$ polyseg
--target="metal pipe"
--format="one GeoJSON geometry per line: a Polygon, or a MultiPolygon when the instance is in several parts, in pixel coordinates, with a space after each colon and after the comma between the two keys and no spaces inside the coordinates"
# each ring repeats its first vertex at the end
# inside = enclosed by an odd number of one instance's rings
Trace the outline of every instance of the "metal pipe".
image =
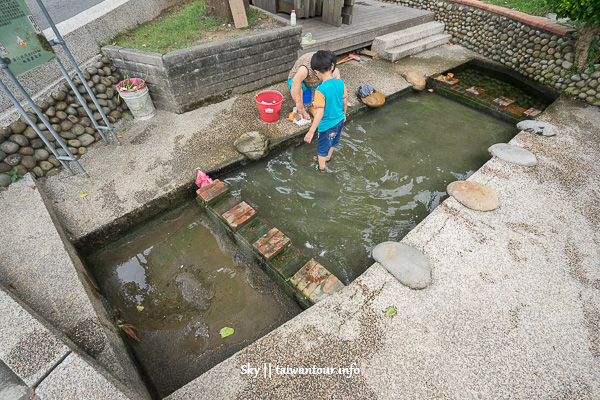
{"type": "MultiPolygon", "coordinates": [[[[71,63],[85,88],[101,116],[106,126],[105,129],[110,131],[111,134],[117,145],[121,145],[120,141],[116,134],[112,128],[108,119],[102,110],[102,108],[98,103],[96,98],[88,84],[66,44],[44,5],[41,0],[35,0],[49,23],[49,24],[55,34],[57,39],[48,41],[52,47],[57,44],[61,45],[67,57],[71,63]]],[[[99,132],[104,128],[95,124],[99,132]]],[[[94,122],[95,119],[91,118],[94,122]]]]}
{"type": "Polygon", "coordinates": [[[35,130],[37,134],[44,143],[50,150],[53,154],[71,175],[74,175],[74,173],[68,165],[64,162],[58,158],[60,156],[52,144],[48,140],[41,132],[37,126],[30,117],[25,111],[20,104],[0,79],[0,87],[11,101],[17,109],[23,116],[29,125],[35,130]]]}

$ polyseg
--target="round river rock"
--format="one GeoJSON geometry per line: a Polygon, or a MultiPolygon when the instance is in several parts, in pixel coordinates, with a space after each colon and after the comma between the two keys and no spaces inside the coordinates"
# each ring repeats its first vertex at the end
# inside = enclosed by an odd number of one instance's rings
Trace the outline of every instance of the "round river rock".
{"type": "Polygon", "coordinates": [[[373,259],[379,263],[403,284],[413,289],[423,289],[429,286],[431,282],[431,266],[427,258],[419,251],[403,243],[389,241],[381,243],[374,248],[372,252],[373,259]]]}
{"type": "Polygon", "coordinates": [[[499,205],[497,196],[494,190],[489,186],[475,182],[467,181],[456,181],[449,184],[447,189],[448,194],[454,197],[459,202],[466,207],[478,211],[488,211],[495,210],[499,205]]]}
{"type": "Polygon", "coordinates": [[[504,161],[514,164],[529,167],[537,165],[537,160],[534,154],[527,150],[521,147],[503,143],[499,143],[495,144],[488,148],[490,154],[499,158],[504,161]]]}
{"type": "Polygon", "coordinates": [[[426,81],[424,77],[419,74],[415,72],[409,71],[404,71],[401,75],[405,80],[413,85],[413,90],[418,91],[425,89],[426,85],[426,81]]]}

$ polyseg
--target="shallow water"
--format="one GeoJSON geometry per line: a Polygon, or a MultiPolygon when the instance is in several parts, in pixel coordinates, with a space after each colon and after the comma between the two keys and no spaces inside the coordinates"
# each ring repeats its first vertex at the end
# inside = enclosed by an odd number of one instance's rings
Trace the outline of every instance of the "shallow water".
{"type": "Polygon", "coordinates": [[[468,68],[454,73],[454,77],[461,81],[457,84],[465,89],[475,86],[485,89],[485,94],[491,98],[496,98],[502,96],[506,97],[515,101],[515,105],[527,109],[532,107],[543,111],[548,105],[545,101],[502,79],[494,77],[488,73],[476,69],[468,68]]]}
{"type": "Polygon", "coordinates": [[[508,141],[518,132],[515,126],[443,97],[426,92],[408,95],[346,123],[340,144],[327,166],[327,173],[321,174],[310,168],[311,160],[316,153],[316,139],[310,144],[301,144],[235,172],[223,178],[237,196],[255,207],[262,218],[285,233],[300,250],[316,259],[348,285],[371,264],[370,251],[375,245],[388,240],[399,241],[447,197],[446,186],[453,181],[466,179],[490,158],[487,148],[493,144],[508,141]]]}
{"type": "Polygon", "coordinates": [[[123,322],[139,328],[140,344],[127,339],[147,376],[161,398],[184,385],[236,352],[280,325],[301,311],[255,264],[249,263],[231,241],[220,233],[195,203],[169,213],[88,257],[94,275],[108,300],[123,322]],[[218,332],[224,327],[232,327],[236,332],[223,340],[218,332]]]}

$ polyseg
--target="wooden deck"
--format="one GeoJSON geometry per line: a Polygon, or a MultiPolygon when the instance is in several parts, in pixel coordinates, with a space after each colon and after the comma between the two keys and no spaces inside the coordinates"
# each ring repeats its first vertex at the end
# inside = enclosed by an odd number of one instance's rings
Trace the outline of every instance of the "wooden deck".
{"type": "MultiPolygon", "coordinates": [[[[317,42],[300,50],[299,55],[313,51],[328,49],[338,54],[361,48],[370,46],[375,37],[404,29],[434,20],[434,12],[410,8],[374,0],[359,0],[354,4],[352,24],[335,27],[321,22],[321,17],[298,19],[297,23],[303,27],[303,35],[310,32],[317,42]]],[[[280,16],[290,17],[284,14],[280,16]]]]}

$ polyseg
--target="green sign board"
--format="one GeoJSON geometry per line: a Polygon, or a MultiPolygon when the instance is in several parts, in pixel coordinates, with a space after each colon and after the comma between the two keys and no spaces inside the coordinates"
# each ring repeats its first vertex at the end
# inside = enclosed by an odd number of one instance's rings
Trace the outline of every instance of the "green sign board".
{"type": "Polygon", "coordinates": [[[0,0],[0,55],[4,63],[8,65],[8,69],[16,76],[20,75],[45,63],[54,59],[56,56],[30,11],[24,0],[0,0]]]}

